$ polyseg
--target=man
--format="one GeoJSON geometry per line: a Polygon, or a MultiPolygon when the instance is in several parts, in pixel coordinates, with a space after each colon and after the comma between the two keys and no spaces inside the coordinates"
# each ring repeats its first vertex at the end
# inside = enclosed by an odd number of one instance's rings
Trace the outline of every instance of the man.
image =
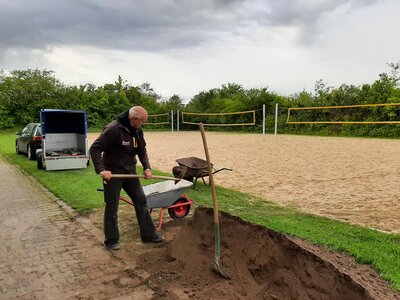
{"type": "Polygon", "coordinates": [[[104,199],[105,203],[104,220],[104,228],[105,238],[104,245],[111,250],[119,250],[118,207],[119,199],[121,188],[126,192],[133,201],[140,230],[141,240],[146,243],[151,242],[155,243],[163,241],[163,237],[156,233],[155,227],[148,211],[146,198],[141,185],[139,179],[133,178],[118,179],[112,178],[112,174],[136,174],[137,155],[143,167],[143,173],[146,179],[151,179],[152,173],[146,148],[146,144],[141,127],[147,120],[148,114],[144,108],[139,106],[134,106],[131,109],[120,114],[117,119],[108,124],[98,138],[95,140],[90,149],[90,153],[96,173],[101,175],[104,181],[104,199]]]}

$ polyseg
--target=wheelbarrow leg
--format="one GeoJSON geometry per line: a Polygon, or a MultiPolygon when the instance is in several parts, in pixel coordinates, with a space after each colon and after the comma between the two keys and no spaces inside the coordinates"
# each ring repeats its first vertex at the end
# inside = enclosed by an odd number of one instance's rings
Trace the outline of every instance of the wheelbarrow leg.
{"type": "Polygon", "coordinates": [[[160,211],[159,219],[159,223],[156,229],[157,232],[160,232],[161,230],[163,219],[163,213],[166,208],[161,208],[160,211]]]}
{"type": "Polygon", "coordinates": [[[207,187],[208,185],[204,179],[204,176],[199,176],[201,177],[195,177],[193,187],[194,190],[198,179],[199,178],[201,178],[203,182],[207,187]]]}

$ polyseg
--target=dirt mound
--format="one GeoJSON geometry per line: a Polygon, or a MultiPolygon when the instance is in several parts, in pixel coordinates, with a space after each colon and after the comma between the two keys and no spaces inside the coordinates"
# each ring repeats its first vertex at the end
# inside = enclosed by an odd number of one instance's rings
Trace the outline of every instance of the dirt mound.
{"type": "Polygon", "coordinates": [[[212,270],[214,254],[214,235],[213,210],[205,208],[198,208],[191,219],[181,229],[165,226],[166,234],[171,235],[175,229],[176,235],[170,241],[167,247],[155,247],[140,257],[138,267],[146,270],[150,275],[147,279],[147,284],[156,291],[155,298],[174,299],[208,299],[355,299],[400,299],[399,295],[394,293],[379,277],[377,273],[367,266],[356,264],[353,259],[341,253],[332,252],[259,226],[247,223],[238,218],[222,213],[221,218],[221,251],[222,263],[231,276],[230,280],[224,279],[212,270]]]}

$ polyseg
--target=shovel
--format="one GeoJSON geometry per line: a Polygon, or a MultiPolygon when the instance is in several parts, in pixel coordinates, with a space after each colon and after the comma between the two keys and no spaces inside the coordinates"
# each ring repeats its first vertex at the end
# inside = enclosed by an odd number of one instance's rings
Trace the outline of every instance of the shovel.
{"type": "Polygon", "coordinates": [[[200,129],[204,147],[207,163],[208,165],[209,181],[212,193],[213,205],[214,216],[215,238],[215,254],[214,258],[213,269],[215,272],[228,279],[230,279],[230,277],[226,271],[221,264],[220,259],[220,237],[219,216],[216,193],[213,177],[211,162],[208,149],[205,133],[204,127],[203,123],[200,123],[200,129]]]}
{"type": "MultiPolygon", "coordinates": [[[[145,178],[145,176],[144,175],[130,174],[112,174],[111,178],[145,178]]],[[[154,175],[150,178],[152,179],[156,179],[169,180],[175,181],[175,185],[176,184],[183,178],[177,178],[173,177],[163,176],[154,175]]]]}

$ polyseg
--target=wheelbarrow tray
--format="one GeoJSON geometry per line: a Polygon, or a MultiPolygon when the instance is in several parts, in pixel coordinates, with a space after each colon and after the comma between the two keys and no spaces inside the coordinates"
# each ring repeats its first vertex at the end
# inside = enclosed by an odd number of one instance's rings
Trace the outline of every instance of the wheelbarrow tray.
{"type": "Polygon", "coordinates": [[[192,182],[182,179],[176,184],[172,181],[165,181],[147,185],[142,187],[146,196],[147,201],[147,205],[149,209],[154,208],[160,208],[167,207],[173,205],[175,201],[179,199],[187,188],[193,186],[192,182]]]}
{"type": "MultiPolygon", "coordinates": [[[[197,157],[188,157],[184,158],[180,158],[175,161],[181,166],[187,167],[187,171],[186,175],[194,177],[207,176],[208,176],[208,164],[206,160],[201,159],[197,157]]],[[[211,162],[211,168],[213,168],[213,164],[211,162]]]]}
{"type": "MultiPolygon", "coordinates": [[[[173,171],[174,177],[184,178],[190,181],[194,181],[193,189],[194,189],[198,178],[201,178],[206,185],[204,178],[209,176],[208,161],[204,160],[197,157],[187,157],[185,158],[176,159],[176,161],[179,165],[179,167],[174,167],[173,171]],[[182,168],[179,171],[178,168],[182,168]]],[[[222,168],[217,170],[210,162],[212,175],[213,174],[217,173],[223,170],[234,171],[229,168],[222,168]]]]}

